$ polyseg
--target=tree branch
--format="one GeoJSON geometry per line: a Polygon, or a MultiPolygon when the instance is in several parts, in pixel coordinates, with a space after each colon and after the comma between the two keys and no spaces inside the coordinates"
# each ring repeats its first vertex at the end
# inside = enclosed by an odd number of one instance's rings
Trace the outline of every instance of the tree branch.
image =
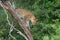
{"type": "MultiPolygon", "coordinates": [[[[8,9],[7,11],[11,12],[11,14],[18,22],[21,28],[22,28],[26,35],[28,39],[29,40],[33,40],[33,38],[29,30],[28,31],[28,27],[27,29],[26,26],[25,22],[22,22],[21,19],[21,15],[16,14],[18,13],[14,8],[14,6],[13,8],[9,1],[5,1],[7,2],[3,3],[4,5],[2,6],[7,5],[8,9]]],[[[12,25],[11,24],[11,26],[12,26],[12,25]]],[[[18,33],[19,33],[19,32],[18,31],[18,33]]]]}
{"type": "Polygon", "coordinates": [[[11,33],[13,30],[13,29],[17,31],[17,33],[20,33],[18,34],[22,36],[27,40],[29,39],[20,31],[13,26],[10,22],[8,18],[8,16],[7,12],[3,6],[4,5],[0,5],[2,6],[7,17],[7,21],[10,26],[11,27],[12,27],[10,30],[9,34],[12,38],[16,40],[16,38],[11,35],[11,33]]]}

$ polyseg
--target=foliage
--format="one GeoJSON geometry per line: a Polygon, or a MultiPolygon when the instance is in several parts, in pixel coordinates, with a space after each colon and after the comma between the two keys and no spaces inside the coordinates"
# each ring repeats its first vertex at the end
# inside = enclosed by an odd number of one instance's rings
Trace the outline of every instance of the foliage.
{"type": "MultiPolygon", "coordinates": [[[[31,28],[31,32],[34,38],[34,40],[60,40],[60,0],[14,0],[16,7],[16,8],[20,8],[18,7],[22,8],[32,11],[33,13],[36,17],[37,21],[36,25],[33,26],[31,25],[30,24],[31,28]]],[[[9,35],[8,37],[9,31],[9,25],[8,25],[6,20],[6,16],[3,11],[4,10],[0,9],[0,40],[8,40],[9,35]]],[[[18,40],[24,40],[24,38],[20,36],[14,31],[13,33],[12,31],[12,35],[16,37],[17,39],[18,40]]],[[[15,19],[14,23],[16,27],[16,28],[21,30],[21,28],[19,28],[19,26],[16,21],[15,19]]],[[[9,13],[9,18],[11,22],[12,20],[12,18],[10,14],[9,13]]],[[[13,40],[12,38],[11,40],[13,40]]]]}

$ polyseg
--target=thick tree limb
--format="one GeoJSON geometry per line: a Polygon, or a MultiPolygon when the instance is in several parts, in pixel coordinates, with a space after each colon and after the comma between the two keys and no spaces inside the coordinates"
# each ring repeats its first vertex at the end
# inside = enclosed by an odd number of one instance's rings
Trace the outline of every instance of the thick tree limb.
{"type": "Polygon", "coordinates": [[[3,6],[4,5],[1,5],[3,8],[7,18],[7,21],[10,26],[10,33],[9,31],[10,38],[11,36],[14,40],[18,40],[13,36],[12,37],[11,33],[13,30],[13,29],[17,31],[17,33],[18,33],[23,36],[23,37],[27,40],[29,39],[20,31],[13,26],[13,24],[11,24],[8,18],[8,16],[7,12],[3,6]]]}
{"type": "Polygon", "coordinates": [[[33,40],[33,38],[29,30],[28,29],[27,27],[26,29],[26,24],[25,23],[21,21],[21,17],[20,16],[22,15],[18,16],[17,14],[18,12],[13,8],[11,4],[7,1],[8,2],[3,3],[4,5],[2,6],[6,5],[7,6],[9,10],[6,11],[10,11],[12,16],[17,20],[21,28],[22,28],[26,35],[28,39],[29,40],[33,40]]]}

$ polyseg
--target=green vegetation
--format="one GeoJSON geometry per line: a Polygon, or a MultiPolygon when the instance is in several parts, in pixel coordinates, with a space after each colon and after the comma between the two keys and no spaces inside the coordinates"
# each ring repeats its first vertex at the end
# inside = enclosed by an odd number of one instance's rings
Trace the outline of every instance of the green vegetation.
{"type": "MultiPolygon", "coordinates": [[[[34,40],[60,40],[60,0],[15,0],[15,2],[16,8],[20,8],[18,7],[22,8],[21,7],[28,10],[32,11],[35,16],[36,16],[37,20],[37,22],[35,26],[30,25],[31,27],[31,32],[34,38],[34,40]]],[[[6,20],[6,16],[3,10],[2,9],[1,7],[0,9],[0,40],[8,40],[9,35],[8,37],[9,31],[9,25],[8,25],[6,20]]],[[[18,40],[26,40],[22,37],[18,35],[20,34],[15,33],[17,32],[16,31],[12,32],[12,35],[16,37],[17,39],[18,40]]],[[[21,30],[21,28],[19,28],[19,26],[16,21],[15,19],[14,23],[16,27],[16,28],[21,30]]],[[[12,18],[10,14],[9,15],[9,19],[12,23],[12,18]]],[[[13,40],[12,37],[11,40],[13,40]]]]}

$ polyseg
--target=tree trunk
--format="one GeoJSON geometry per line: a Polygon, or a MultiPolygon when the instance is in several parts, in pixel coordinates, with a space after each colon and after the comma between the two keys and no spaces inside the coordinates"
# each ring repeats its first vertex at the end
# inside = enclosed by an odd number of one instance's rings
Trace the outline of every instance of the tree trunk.
{"type": "Polygon", "coordinates": [[[9,11],[13,17],[17,20],[21,28],[22,28],[26,35],[28,39],[29,40],[33,40],[33,38],[30,32],[26,26],[25,23],[22,23],[21,20],[17,14],[18,13],[20,12],[15,11],[17,10],[13,8],[12,5],[11,5],[7,2],[2,3],[8,7],[8,10],[6,11],[9,11]]]}

